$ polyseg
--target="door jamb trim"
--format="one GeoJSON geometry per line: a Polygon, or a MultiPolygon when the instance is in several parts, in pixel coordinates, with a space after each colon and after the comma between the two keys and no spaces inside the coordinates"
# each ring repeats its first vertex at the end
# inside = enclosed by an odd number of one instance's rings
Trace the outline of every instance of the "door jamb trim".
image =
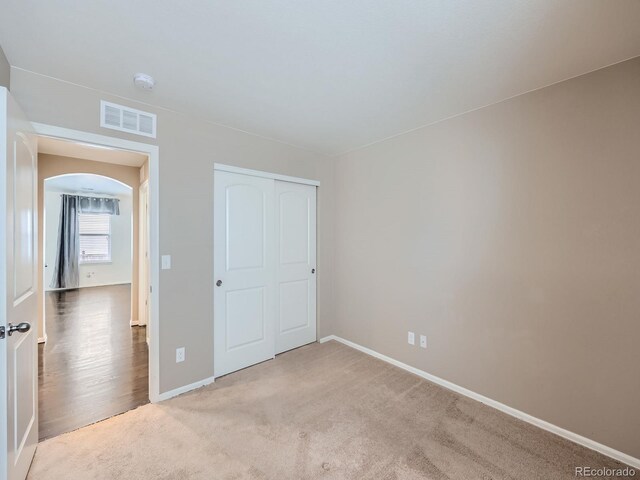
{"type": "Polygon", "coordinates": [[[250,169],[217,163],[214,163],[214,170],[247,175],[257,177],[266,178],[314,186],[319,187],[320,185],[320,181],[278,174],[257,170],[250,169]]]}

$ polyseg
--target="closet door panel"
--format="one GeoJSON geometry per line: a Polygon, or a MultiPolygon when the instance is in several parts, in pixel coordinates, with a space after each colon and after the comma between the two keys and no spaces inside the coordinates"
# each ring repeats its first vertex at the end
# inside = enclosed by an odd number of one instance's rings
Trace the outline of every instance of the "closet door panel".
{"type": "Polygon", "coordinates": [[[216,377],[238,370],[274,357],[275,307],[276,290],[275,281],[275,255],[274,180],[233,173],[216,171],[214,183],[214,372],[216,377]]]}
{"type": "Polygon", "coordinates": [[[276,319],[276,354],[316,341],[316,187],[312,186],[282,181],[275,181],[275,211],[277,258],[276,270],[277,274],[276,319]]]}

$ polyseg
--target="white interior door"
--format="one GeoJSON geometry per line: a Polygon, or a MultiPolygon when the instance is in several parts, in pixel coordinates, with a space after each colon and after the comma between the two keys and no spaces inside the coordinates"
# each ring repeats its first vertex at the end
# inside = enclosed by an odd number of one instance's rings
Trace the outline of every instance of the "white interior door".
{"type": "Polygon", "coordinates": [[[20,108],[5,88],[0,87],[0,193],[0,301],[0,480],[24,480],[35,452],[38,436],[37,365],[37,289],[36,276],[37,254],[36,243],[37,145],[29,123],[20,108]]]}
{"type": "Polygon", "coordinates": [[[274,225],[274,180],[233,173],[216,171],[214,177],[214,373],[217,377],[269,359],[274,357],[275,304],[274,300],[275,284],[274,225]]]}
{"type": "Polygon", "coordinates": [[[276,317],[277,321],[276,338],[276,354],[316,341],[316,187],[314,186],[276,180],[275,188],[276,196],[276,236],[277,270],[276,317]]]}

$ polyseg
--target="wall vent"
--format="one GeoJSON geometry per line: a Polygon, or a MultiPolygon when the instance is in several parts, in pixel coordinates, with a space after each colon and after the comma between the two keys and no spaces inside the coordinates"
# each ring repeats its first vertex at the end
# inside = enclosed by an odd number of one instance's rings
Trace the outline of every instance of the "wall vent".
{"type": "Polygon", "coordinates": [[[156,138],[156,130],[157,116],[154,114],[134,109],[105,101],[101,101],[101,112],[100,125],[101,127],[148,137],[156,138]]]}

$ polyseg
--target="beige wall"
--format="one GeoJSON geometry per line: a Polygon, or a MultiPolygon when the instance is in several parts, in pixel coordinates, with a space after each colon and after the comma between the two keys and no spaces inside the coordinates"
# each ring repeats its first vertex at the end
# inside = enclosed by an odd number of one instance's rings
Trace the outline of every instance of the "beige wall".
{"type": "Polygon", "coordinates": [[[5,86],[3,87],[9,88],[10,84],[10,65],[1,47],[0,48],[0,86],[5,86]]]}
{"type": "MultiPolygon", "coordinates": [[[[132,218],[133,242],[131,311],[132,319],[137,321],[138,313],[138,228],[140,168],[46,154],[38,154],[38,251],[41,252],[38,262],[39,302],[39,319],[43,319],[43,295],[44,289],[42,271],[43,273],[43,256],[44,246],[43,242],[44,180],[59,175],[73,173],[85,173],[103,175],[124,183],[132,188],[132,218]]],[[[41,320],[38,325],[38,337],[43,338],[43,326],[41,320]]]]}
{"type": "Polygon", "coordinates": [[[21,70],[12,69],[11,91],[32,121],[160,145],[160,254],[172,254],[172,270],[160,270],[160,391],[164,392],[213,376],[213,255],[213,193],[213,163],[217,162],[319,180],[321,184],[318,194],[319,226],[318,253],[318,311],[319,335],[328,335],[331,312],[331,248],[332,228],[331,217],[333,196],[331,192],[332,162],[326,157],[284,144],[198,120],[173,112],[148,106],[21,70]],[[99,128],[99,104],[100,98],[158,114],[158,136],[155,140],[99,128]],[[175,364],[175,348],[186,346],[186,362],[175,364]]]}
{"type": "Polygon", "coordinates": [[[339,158],[336,172],[335,285],[336,334],[530,414],[639,458],[640,450],[640,58],[626,62],[390,139],[339,158]],[[428,335],[428,350],[407,345],[408,330],[428,335]]]}

